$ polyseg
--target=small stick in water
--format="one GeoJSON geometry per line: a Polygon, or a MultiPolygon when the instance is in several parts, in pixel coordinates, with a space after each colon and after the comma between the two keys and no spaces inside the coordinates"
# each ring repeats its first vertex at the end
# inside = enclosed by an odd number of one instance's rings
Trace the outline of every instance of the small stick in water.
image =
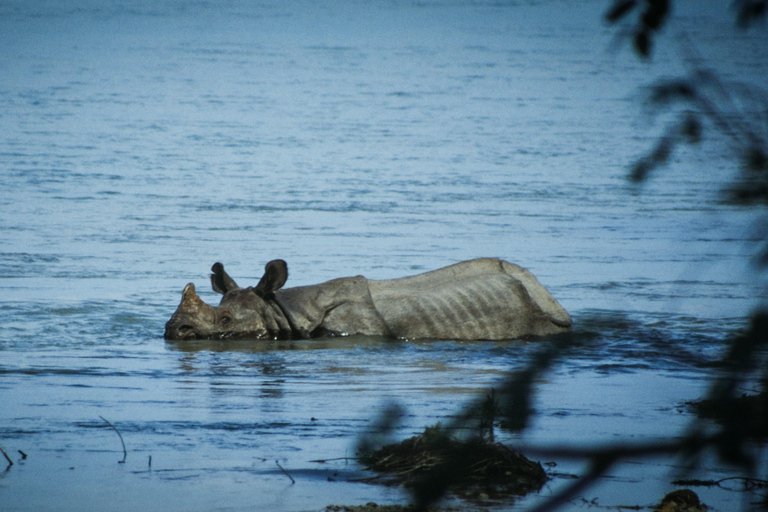
{"type": "Polygon", "coordinates": [[[7,461],[8,462],[8,466],[6,467],[9,467],[13,465],[13,462],[5,451],[2,447],[0,447],[0,451],[7,461]]]}
{"type": "Polygon", "coordinates": [[[110,422],[103,417],[99,416],[102,420],[108,424],[117,434],[118,435],[122,445],[124,456],[122,460],[122,461],[117,462],[121,464],[125,463],[127,457],[127,453],[124,441],[121,434],[120,433],[116,427],[110,422]]]}
{"type": "Polygon", "coordinates": [[[27,459],[27,454],[21,450],[17,450],[21,455],[23,460],[27,459]]]}
{"type": "Polygon", "coordinates": [[[295,484],[295,480],[293,478],[280,464],[277,460],[275,461],[277,465],[287,477],[291,480],[292,484],[295,484]]]}

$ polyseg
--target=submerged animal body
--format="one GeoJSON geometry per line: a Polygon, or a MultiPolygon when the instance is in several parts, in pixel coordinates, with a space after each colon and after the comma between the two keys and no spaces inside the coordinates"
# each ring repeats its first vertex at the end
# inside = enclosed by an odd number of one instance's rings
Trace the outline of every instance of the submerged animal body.
{"type": "Polygon", "coordinates": [[[240,288],[225,271],[221,263],[213,264],[211,278],[212,288],[223,295],[219,306],[211,306],[198,297],[192,282],[184,288],[180,305],[165,326],[165,338],[169,340],[245,338],[264,339],[310,338],[331,335],[375,335],[409,339],[424,338],[475,340],[495,340],[555,334],[569,331],[571,324],[571,317],[529,271],[517,265],[499,259],[483,258],[463,262],[414,276],[388,280],[370,280],[360,276],[335,279],[321,284],[282,289],[288,278],[287,264],[282,260],[273,260],[266,265],[265,274],[255,287],[240,288]]]}

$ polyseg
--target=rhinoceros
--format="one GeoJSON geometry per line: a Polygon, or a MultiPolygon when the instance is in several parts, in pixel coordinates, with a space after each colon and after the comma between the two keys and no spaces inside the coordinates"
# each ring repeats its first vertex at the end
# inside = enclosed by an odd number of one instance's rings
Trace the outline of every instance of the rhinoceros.
{"type": "Polygon", "coordinates": [[[288,339],[346,335],[375,335],[406,339],[427,338],[474,340],[496,340],[548,335],[569,331],[572,322],[570,316],[529,271],[517,265],[496,258],[483,258],[457,263],[444,268],[409,277],[387,280],[369,280],[362,276],[339,278],[319,284],[282,289],[288,278],[287,263],[281,259],[268,262],[263,276],[255,287],[240,288],[219,263],[213,265],[210,277],[213,290],[223,295],[219,306],[211,306],[198,297],[193,283],[186,284],[180,305],[165,326],[165,338],[169,340],[245,338],[262,339],[288,339]]]}

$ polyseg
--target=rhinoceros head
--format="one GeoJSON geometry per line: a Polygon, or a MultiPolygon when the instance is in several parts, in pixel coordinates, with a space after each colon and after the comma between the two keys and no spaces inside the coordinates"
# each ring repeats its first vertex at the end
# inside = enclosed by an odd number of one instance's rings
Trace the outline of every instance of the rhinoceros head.
{"type": "Polygon", "coordinates": [[[264,275],[256,287],[240,288],[225,271],[221,263],[214,264],[212,268],[211,281],[214,291],[222,294],[223,298],[218,306],[207,305],[196,293],[194,284],[190,283],[184,288],[180,305],[165,326],[165,339],[172,340],[200,339],[249,338],[261,339],[275,337],[285,323],[280,321],[281,312],[269,303],[274,292],[283,286],[287,279],[287,266],[284,260],[273,260],[267,264],[264,275]]]}

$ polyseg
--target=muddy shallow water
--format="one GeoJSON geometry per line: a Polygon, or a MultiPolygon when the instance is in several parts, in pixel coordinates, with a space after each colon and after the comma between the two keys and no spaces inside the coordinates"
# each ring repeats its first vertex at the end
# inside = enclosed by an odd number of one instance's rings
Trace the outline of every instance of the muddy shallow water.
{"type": "MultiPolygon", "coordinates": [[[[525,445],[655,440],[677,435],[693,419],[682,403],[702,396],[728,333],[740,327],[765,290],[747,263],[756,242],[752,213],[716,204],[716,179],[735,172],[727,147],[716,139],[673,155],[673,165],[639,192],[625,182],[627,166],[650,145],[663,124],[641,117],[641,88],[658,77],[687,71],[672,29],[660,41],[652,65],[612,45],[616,33],[600,23],[604,2],[377,2],[208,3],[74,0],[65,2],[6,2],[0,5],[0,209],[0,444],[15,463],[0,474],[0,507],[4,510],[322,510],[326,505],[405,502],[402,491],[354,481],[370,475],[348,458],[383,406],[396,402],[406,411],[394,436],[404,439],[447,417],[524,365],[539,346],[535,341],[469,342],[351,338],[287,342],[166,342],[160,337],[186,283],[194,281],[203,300],[216,302],[206,277],[212,262],[222,261],[239,284],[256,284],[268,259],[288,260],[291,287],[359,273],[376,280],[409,275],[478,256],[499,256],[529,268],[573,316],[576,332],[591,334],[591,343],[566,357],[538,384],[533,425],[521,435],[499,432],[502,441],[525,445]],[[101,417],[115,425],[126,443],[125,463],[119,437],[101,417]]],[[[768,84],[766,32],[737,33],[717,1],[676,12],[676,23],[728,80],[768,84]]],[[[621,463],[581,498],[599,505],[650,505],[670,490],[675,460],[646,460],[621,463]]],[[[550,495],[582,470],[577,464],[556,460],[555,477],[540,493],[497,508],[519,510],[550,495]]],[[[734,510],[744,495],[724,489],[695,489],[714,510],[734,510]]],[[[729,470],[710,460],[700,478],[732,476],[729,470]]]]}

